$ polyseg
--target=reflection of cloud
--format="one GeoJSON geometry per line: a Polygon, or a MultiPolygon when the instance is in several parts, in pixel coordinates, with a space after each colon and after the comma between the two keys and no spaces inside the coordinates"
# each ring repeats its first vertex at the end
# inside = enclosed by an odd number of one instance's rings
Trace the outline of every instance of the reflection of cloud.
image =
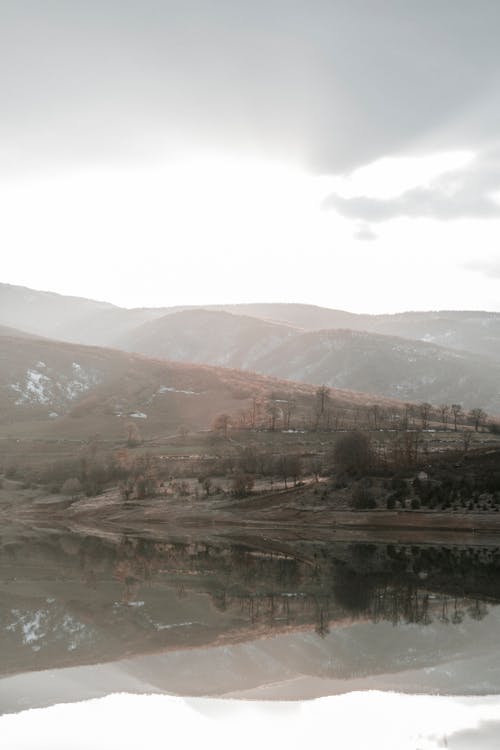
{"type": "Polygon", "coordinates": [[[354,234],[355,238],[362,241],[371,241],[376,240],[378,236],[372,230],[369,225],[361,225],[358,229],[354,234]]]}
{"type": "Polygon", "coordinates": [[[427,186],[414,188],[397,197],[389,199],[372,198],[361,195],[347,199],[335,193],[326,200],[325,205],[350,218],[371,222],[379,222],[401,217],[417,218],[424,217],[442,220],[450,220],[464,218],[500,218],[500,204],[493,194],[500,189],[500,153],[487,154],[479,161],[461,170],[449,173],[435,180],[427,186]]]}
{"type": "Polygon", "coordinates": [[[478,725],[468,729],[460,730],[446,736],[447,742],[445,746],[454,750],[478,750],[497,750],[499,746],[500,734],[500,719],[497,720],[479,721],[478,725]]]}

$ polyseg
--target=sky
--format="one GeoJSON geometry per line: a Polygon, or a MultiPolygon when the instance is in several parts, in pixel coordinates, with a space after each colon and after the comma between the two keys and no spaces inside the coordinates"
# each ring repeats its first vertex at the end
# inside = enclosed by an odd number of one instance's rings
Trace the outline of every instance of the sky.
{"type": "Polygon", "coordinates": [[[409,309],[500,309],[500,44],[500,4],[493,0],[251,0],[0,0],[0,241],[3,282],[110,301],[128,307],[247,302],[301,302],[360,312],[391,312],[409,309]]]}

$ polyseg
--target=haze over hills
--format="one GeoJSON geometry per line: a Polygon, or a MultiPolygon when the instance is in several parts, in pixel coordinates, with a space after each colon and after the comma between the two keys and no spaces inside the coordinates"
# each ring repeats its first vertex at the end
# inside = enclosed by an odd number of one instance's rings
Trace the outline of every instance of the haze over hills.
{"type": "Polygon", "coordinates": [[[392,315],[359,315],[343,311],[299,304],[255,304],[139,309],[124,309],[111,304],[3,284],[0,288],[0,325],[20,329],[26,333],[79,343],[113,347],[155,358],[236,368],[292,380],[365,392],[408,401],[428,401],[435,404],[457,402],[468,408],[479,406],[494,414],[500,414],[500,314],[483,312],[411,312],[392,315]]]}
{"type": "Polygon", "coordinates": [[[0,283],[0,324],[55,339],[87,344],[110,345],[119,337],[144,322],[165,313],[161,310],[134,309],[129,310],[104,302],[34,290],[24,287],[0,283]]]}

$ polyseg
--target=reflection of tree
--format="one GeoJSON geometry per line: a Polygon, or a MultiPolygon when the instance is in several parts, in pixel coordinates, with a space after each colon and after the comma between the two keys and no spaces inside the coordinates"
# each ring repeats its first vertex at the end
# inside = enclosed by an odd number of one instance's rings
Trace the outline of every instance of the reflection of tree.
{"type": "Polygon", "coordinates": [[[459,609],[458,605],[458,601],[456,597],[455,596],[454,603],[454,610],[452,615],[451,620],[453,624],[461,624],[464,618],[464,613],[462,609],[459,609]]]}
{"type": "Polygon", "coordinates": [[[373,587],[375,582],[368,577],[359,574],[351,569],[345,569],[341,574],[333,587],[333,592],[336,603],[353,615],[356,615],[370,610],[373,597],[373,587]]]}
{"type": "MultiPolygon", "coordinates": [[[[480,621],[488,613],[484,600],[495,601],[500,596],[500,550],[400,544],[385,545],[298,541],[292,542],[282,538],[266,538],[255,541],[240,536],[226,542],[221,536],[209,541],[193,535],[187,540],[149,540],[126,534],[120,538],[74,537],[68,534],[45,548],[43,554],[63,571],[72,563],[79,579],[103,595],[102,581],[114,578],[123,588],[123,602],[147,598],[138,591],[154,582],[155,588],[164,586],[179,597],[191,597],[194,592],[208,594],[222,628],[234,627],[270,629],[291,625],[308,625],[323,638],[334,623],[347,617],[389,622],[426,624],[433,621],[457,626],[467,617],[480,621]]],[[[116,598],[116,585],[110,607],[116,598]]]]}
{"type": "Polygon", "coordinates": [[[488,611],[485,602],[475,599],[474,603],[468,608],[468,613],[472,619],[477,621],[481,621],[486,615],[488,611]]]}
{"type": "Polygon", "coordinates": [[[315,630],[318,635],[323,638],[329,633],[329,601],[327,597],[320,598],[316,598],[315,630]]]}

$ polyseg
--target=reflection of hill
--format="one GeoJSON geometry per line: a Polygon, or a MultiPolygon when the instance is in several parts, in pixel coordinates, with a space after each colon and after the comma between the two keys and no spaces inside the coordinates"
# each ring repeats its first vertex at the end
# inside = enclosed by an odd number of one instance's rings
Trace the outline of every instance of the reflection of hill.
{"type": "MultiPolygon", "coordinates": [[[[4,673],[119,659],[134,654],[245,640],[285,630],[316,630],[315,638],[356,623],[379,622],[440,626],[474,622],[483,618],[487,609],[482,599],[493,601],[500,597],[498,549],[443,548],[355,544],[267,541],[259,547],[229,540],[146,540],[123,536],[104,539],[65,533],[46,533],[37,537],[3,536],[1,550],[1,648],[4,673]]],[[[353,667],[347,652],[343,662],[334,665],[335,676],[348,676],[353,667]]],[[[369,672],[377,654],[367,655],[364,664],[369,672]]]]}

